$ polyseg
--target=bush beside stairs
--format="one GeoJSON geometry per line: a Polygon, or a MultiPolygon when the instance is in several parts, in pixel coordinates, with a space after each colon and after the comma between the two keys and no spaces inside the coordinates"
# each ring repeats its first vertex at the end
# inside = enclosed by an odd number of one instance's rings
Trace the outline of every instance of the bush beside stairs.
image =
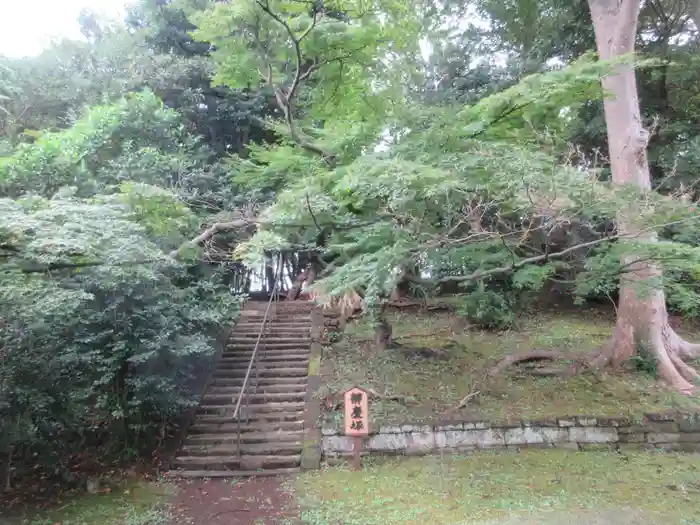
{"type": "Polygon", "coordinates": [[[304,434],[304,412],[311,339],[311,303],[303,301],[278,302],[272,308],[271,321],[258,349],[257,367],[253,367],[241,406],[240,455],[238,448],[238,424],[233,417],[235,407],[262,323],[267,303],[248,302],[232,332],[221,358],[214,369],[213,376],[197,410],[194,420],[172,465],[171,475],[182,477],[234,477],[287,474],[298,471],[300,466],[304,434]]]}

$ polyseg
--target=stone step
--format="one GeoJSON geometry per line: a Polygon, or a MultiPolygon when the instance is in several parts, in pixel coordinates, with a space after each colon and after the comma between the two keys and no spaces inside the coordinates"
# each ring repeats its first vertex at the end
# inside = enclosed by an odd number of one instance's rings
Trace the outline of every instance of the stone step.
{"type": "Polygon", "coordinates": [[[166,477],[174,479],[179,478],[217,478],[224,479],[229,478],[234,479],[245,477],[261,477],[284,476],[300,472],[300,467],[293,467],[291,468],[284,468],[260,470],[171,470],[166,473],[166,477]]]}
{"type": "MultiPolygon", "coordinates": [[[[296,312],[292,311],[280,311],[275,313],[269,312],[265,322],[276,323],[274,322],[285,323],[311,323],[312,312],[308,311],[300,311],[296,312]]],[[[237,321],[237,323],[247,323],[251,324],[258,323],[262,323],[265,318],[265,313],[256,311],[243,311],[237,321]]]]}
{"type": "MultiPolygon", "coordinates": [[[[261,339],[260,344],[264,341],[266,342],[274,340],[286,339],[293,340],[310,340],[310,330],[300,331],[297,332],[288,330],[284,331],[280,330],[281,331],[266,332],[261,339]]],[[[256,331],[235,331],[230,335],[229,340],[235,339],[240,341],[244,339],[248,339],[251,341],[256,342],[260,332],[256,331]]]]}
{"type": "MultiPolygon", "coordinates": [[[[261,394],[292,393],[306,393],[306,384],[270,385],[264,385],[258,384],[254,394],[261,394]]],[[[239,393],[241,389],[240,381],[238,385],[233,385],[211,384],[208,391],[205,393],[222,394],[227,394],[231,395],[239,393]]]]}
{"type": "MultiPolygon", "coordinates": [[[[281,427],[287,423],[296,423],[304,421],[304,412],[300,411],[261,413],[253,414],[249,421],[241,420],[242,425],[248,425],[257,427],[261,427],[271,425],[278,425],[281,427]]],[[[233,424],[237,425],[236,421],[232,418],[234,408],[232,406],[228,414],[206,413],[196,414],[195,425],[228,425],[233,424]]]]}
{"type": "MultiPolygon", "coordinates": [[[[279,354],[271,355],[261,350],[255,357],[258,363],[284,362],[295,361],[308,361],[310,356],[310,352],[302,353],[293,353],[278,355],[279,354]]],[[[250,361],[253,357],[253,353],[247,354],[224,353],[219,362],[222,363],[242,363],[247,366],[250,361]]]]}
{"type": "MultiPolygon", "coordinates": [[[[270,320],[268,319],[265,323],[266,330],[283,330],[298,331],[309,330],[313,324],[309,321],[304,321],[290,320],[282,321],[274,319],[270,320]]],[[[233,328],[233,332],[240,330],[251,330],[259,332],[263,325],[262,318],[259,322],[247,320],[236,323],[233,328]]]]}
{"type": "MultiPolygon", "coordinates": [[[[259,345],[259,348],[264,348],[268,352],[274,351],[275,352],[286,352],[309,351],[310,347],[310,343],[299,343],[269,344],[262,345],[264,344],[259,345]]],[[[227,344],[225,352],[245,352],[252,353],[255,347],[255,343],[243,343],[239,344],[227,344]]]]}
{"type": "MultiPolygon", "coordinates": [[[[305,352],[302,350],[296,350],[292,352],[276,353],[262,351],[254,357],[261,361],[281,361],[285,360],[292,361],[301,361],[309,358],[312,352],[305,352]]],[[[238,362],[243,362],[247,364],[253,357],[253,352],[234,352],[231,351],[222,353],[221,361],[238,362]]]]}
{"type": "MultiPolygon", "coordinates": [[[[302,449],[302,439],[294,441],[286,441],[264,442],[252,443],[242,442],[240,448],[240,452],[242,456],[249,456],[254,455],[265,456],[269,455],[282,456],[291,456],[300,454],[302,449]]],[[[215,444],[204,442],[200,442],[195,444],[185,444],[180,452],[181,456],[187,456],[191,457],[200,456],[237,456],[239,447],[236,442],[219,444],[215,444]]]]}
{"type": "MultiPolygon", "coordinates": [[[[281,322],[277,320],[269,320],[265,322],[266,331],[275,331],[279,330],[284,331],[301,332],[310,330],[312,325],[310,322],[303,322],[289,321],[281,322]]],[[[259,333],[263,325],[261,318],[260,322],[239,322],[234,325],[233,330],[234,333],[240,331],[252,331],[259,333]]]]}
{"type": "Polygon", "coordinates": [[[301,455],[284,455],[254,456],[250,457],[233,455],[215,456],[177,456],[172,464],[176,468],[182,468],[202,470],[216,470],[220,471],[229,470],[253,470],[271,468],[294,468],[299,466],[301,455]]]}
{"type": "MultiPolygon", "coordinates": [[[[264,355],[282,357],[289,355],[308,355],[310,352],[310,345],[297,345],[281,346],[271,347],[267,345],[260,345],[257,352],[264,355]]],[[[254,345],[247,346],[237,346],[229,345],[224,350],[222,355],[227,357],[252,356],[254,349],[254,345]]]]}
{"type": "MultiPolygon", "coordinates": [[[[260,342],[257,347],[260,352],[264,349],[268,351],[288,351],[292,352],[301,351],[309,351],[311,346],[311,340],[305,341],[289,341],[281,343],[260,342]]],[[[230,342],[225,346],[225,351],[229,352],[233,351],[242,352],[251,352],[255,350],[256,346],[256,342],[253,340],[248,341],[240,341],[230,342]]]]}
{"type": "MultiPolygon", "coordinates": [[[[271,402],[265,404],[255,405],[253,404],[243,410],[247,411],[251,416],[263,413],[292,413],[303,412],[304,406],[304,402],[271,402]]],[[[200,404],[196,413],[214,413],[232,416],[235,405],[235,401],[229,405],[222,405],[200,404]]]]}
{"type": "MultiPolygon", "coordinates": [[[[269,421],[241,422],[240,429],[241,433],[258,433],[281,432],[302,432],[304,427],[304,421],[301,419],[294,421],[269,421]]],[[[226,419],[224,423],[201,423],[197,420],[190,429],[191,436],[202,434],[233,434],[238,432],[238,424],[230,419],[226,419]]]]}
{"type": "MultiPolygon", "coordinates": [[[[308,367],[277,367],[273,368],[264,368],[259,371],[259,377],[269,378],[282,377],[302,377],[306,378],[308,374],[308,367]]],[[[244,378],[247,371],[245,368],[237,369],[233,369],[225,367],[217,368],[214,372],[214,377],[244,378]]]]}
{"type": "MultiPolygon", "coordinates": [[[[260,362],[251,369],[249,380],[253,378],[268,377],[277,370],[297,368],[308,370],[307,362],[297,361],[280,361],[278,362],[260,362]]],[[[248,363],[238,362],[239,363],[221,362],[217,366],[217,371],[225,372],[226,371],[241,372],[240,376],[244,376],[248,368],[248,363]]]]}
{"type": "MultiPolygon", "coordinates": [[[[275,313],[269,313],[268,318],[267,319],[272,322],[302,322],[311,323],[311,311],[284,311],[280,310],[275,313]]],[[[265,316],[265,311],[243,310],[239,318],[241,322],[248,322],[252,323],[257,322],[262,322],[265,316]]]]}
{"type": "MultiPolygon", "coordinates": [[[[248,393],[244,395],[242,404],[246,404],[246,400],[252,405],[256,406],[263,404],[268,404],[272,402],[288,402],[303,401],[306,392],[292,392],[290,393],[248,393]]],[[[208,405],[228,405],[237,403],[238,395],[234,395],[225,392],[223,393],[215,391],[206,394],[203,398],[202,403],[208,405]]]]}
{"type": "MultiPolygon", "coordinates": [[[[304,323],[290,322],[280,323],[274,320],[266,324],[267,330],[272,332],[279,331],[301,332],[308,331],[312,328],[310,323],[304,323]]],[[[244,332],[252,331],[259,333],[262,326],[262,321],[259,323],[248,322],[238,323],[234,326],[233,333],[241,331],[246,331],[244,332]]]]}
{"type": "MultiPolygon", "coordinates": [[[[289,344],[305,345],[309,345],[311,341],[310,337],[294,336],[287,337],[266,337],[260,341],[259,345],[265,344],[268,347],[280,344],[291,345],[289,344]]],[[[251,334],[232,334],[228,341],[227,346],[237,345],[255,345],[257,342],[257,334],[251,334]]]]}
{"type": "MultiPolygon", "coordinates": [[[[268,329],[280,329],[289,328],[294,330],[300,328],[306,328],[310,329],[312,325],[311,318],[295,317],[266,319],[265,324],[268,329]]],[[[236,332],[240,329],[252,329],[259,332],[263,325],[263,317],[249,317],[243,318],[234,324],[232,332],[236,332]]]]}
{"type": "MultiPolygon", "coordinates": [[[[296,332],[306,330],[310,330],[313,325],[310,320],[291,318],[286,319],[269,319],[264,322],[266,331],[273,330],[288,330],[296,332]]],[[[262,318],[246,318],[235,323],[232,328],[231,333],[235,333],[239,331],[252,331],[258,334],[263,326],[263,319],[262,318]]]]}
{"type": "MultiPolygon", "coordinates": [[[[293,368],[302,367],[307,368],[308,359],[302,360],[286,360],[270,360],[258,360],[251,369],[251,377],[255,376],[259,377],[262,372],[266,370],[274,370],[282,368],[293,368]]],[[[250,360],[241,360],[237,361],[223,360],[217,364],[217,370],[240,370],[247,371],[250,360]]]]}
{"type": "MultiPolygon", "coordinates": [[[[241,407],[241,428],[246,425],[266,430],[276,430],[285,426],[289,423],[298,423],[304,421],[304,410],[288,411],[262,412],[256,412],[246,411],[245,407],[241,407]]],[[[237,422],[232,416],[234,407],[230,407],[230,410],[224,412],[208,411],[210,412],[203,411],[196,414],[195,425],[216,425],[220,426],[229,425],[235,425],[237,430],[237,422]]]]}
{"type": "MultiPolygon", "coordinates": [[[[257,390],[253,382],[244,394],[243,399],[243,404],[250,400],[250,404],[258,404],[266,402],[279,402],[303,400],[306,394],[306,388],[297,386],[294,390],[272,391],[262,391],[258,384],[257,390]]],[[[234,406],[241,391],[239,387],[217,387],[207,391],[205,395],[202,399],[203,403],[208,405],[215,404],[222,404],[214,400],[223,399],[233,400],[234,406]]]]}
{"type": "MultiPolygon", "coordinates": [[[[286,332],[290,334],[288,337],[295,338],[310,338],[310,327],[306,325],[305,329],[298,330],[292,329],[284,329],[268,327],[268,328],[263,334],[263,338],[269,339],[271,338],[280,337],[279,333],[283,333],[286,332]]],[[[241,337],[253,339],[257,339],[260,334],[260,327],[249,330],[242,330],[234,329],[228,337],[233,338],[241,337]]]]}
{"type": "MultiPolygon", "coordinates": [[[[274,305],[279,308],[313,308],[316,304],[311,301],[303,299],[289,300],[282,296],[280,296],[279,300],[273,300],[274,305]]],[[[264,300],[256,300],[252,299],[246,302],[246,309],[253,309],[266,308],[269,303],[269,297],[264,300]]]]}
{"type": "MultiPolygon", "coordinates": [[[[251,444],[260,443],[279,443],[283,442],[300,443],[303,441],[303,430],[297,431],[283,431],[269,432],[241,432],[240,437],[241,443],[247,443],[251,444]]],[[[211,445],[237,445],[239,438],[238,433],[216,433],[212,434],[194,434],[186,439],[185,444],[195,446],[210,444],[211,445]]]]}
{"type": "MultiPolygon", "coordinates": [[[[257,382],[260,389],[265,386],[303,385],[307,385],[307,377],[259,377],[257,382]]],[[[223,376],[212,378],[210,386],[240,387],[243,382],[243,377],[228,377],[223,376]]]]}

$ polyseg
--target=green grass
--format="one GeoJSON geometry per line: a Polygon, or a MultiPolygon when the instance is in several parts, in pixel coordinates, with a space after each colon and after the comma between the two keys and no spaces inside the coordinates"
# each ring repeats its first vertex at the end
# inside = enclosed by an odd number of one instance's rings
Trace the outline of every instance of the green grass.
{"type": "Polygon", "coordinates": [[[300,495],[304,521],[310,525],[395,525],[568,524],[700,525],[700,456],[649,453],[617,454],[613,453],[528,450],[518,453],[412,458],[373,464],[358,472],[339,467],[302,475],[296,482],[296,491],[300,495]]]}
{"type": "Polygon", "coordinates": [[[511,371],[485,380],[485,372],[501,358],[515,352],[534,348],[563,350],[573,358],[583,355],[605,342],[612,332],[613,315],[590,311],[582,311],[575,314],[542,313],[523,320],[520,330],[498,333],[464,329],[453,314],[395,313],[391,319],[395,338],[402,346],[378,352],[371,345],[371,329],[363,322],[349,324],[342,339],[325,350],[322,371],[327,386],[326,393],[337,393],[354,384],[364,385],[379,392],[407,397],[409,404],[380,400],[373,402],[370,412],[374,424],[442,420],[468,417],[501,420],[517,418],[540,418],[571,415],[638,416],[646,412],[680,409],[698,409],[698,401],[671,392],[649,375],[631,370],[582,375],[567,379],[555,377],[540,378],[511,371]],[[444,348],[450,357],[446,360],[428,359],[413,356],[412,348],[444,348]],[[473,390],[480,391],[460,413],[448,412],[473,390]]]}
{"type": "Polygon", "coordinates": [[[85,494],[70,496],[67,500],[51,509],[42,511],[29,518],[12,522],[25,525],[165,525],[169,522],[166,510],[171,490],[169,486],[143,482],[133,482],[121,486],[110,491],[97,494],[85,494]]]}

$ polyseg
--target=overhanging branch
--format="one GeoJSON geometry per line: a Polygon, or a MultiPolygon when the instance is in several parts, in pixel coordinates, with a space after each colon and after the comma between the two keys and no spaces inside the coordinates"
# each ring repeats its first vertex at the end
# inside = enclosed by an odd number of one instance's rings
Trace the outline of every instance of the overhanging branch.
{"type": "Polygon", "coordinates": [[[170,257],[174,258],[178,258],[183,251],[190,248],[195,248],[213,237],[218,233],[242,228],[251,224],[251,221],[247,219],[239,219],[233,221],[218,223],[214,224],[189,241],[183,244],[178,248],[170,252],[170,257]]]}
{"type": "Polygon", "coordinates": [[[424,279],[412,276],[406,276],[406,279],[418,284],[433,285],[448,282],[467,282],[510,272],[530,264],[561,258],[570,253],[583,248],[588,248],[616,240],[621,238],[620,234],[575,245],[558,252],[544,254],[523,259],[512,264],[498,267],[487,270],[478,270],[468,275],[456,276],[448,276],[437,279],[424,279]]]}

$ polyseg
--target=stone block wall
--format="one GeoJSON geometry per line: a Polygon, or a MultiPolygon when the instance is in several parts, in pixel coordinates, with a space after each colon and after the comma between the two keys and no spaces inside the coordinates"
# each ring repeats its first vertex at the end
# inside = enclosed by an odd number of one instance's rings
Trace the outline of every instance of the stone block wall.
{"type": "MultiPolygon", "coordinates": [[[[363,455],[423,455],[445,452],[466,452],[483,449],[516,449],[530,447],[584,450],[589,449],[658,449],[700,453],[700,413],[675,413],[671,414],[648,414],[636,421],[624,418],[577,416],[535,421],[518,421],[495,423],[484,421],[469,421],[430,425],[410,424],[380,427],[363,440],[363,455]]],[[[334,427],[328,425],[322,429],[323,454],[330,461],[352,455],[353,440],[334,427]]]]}

